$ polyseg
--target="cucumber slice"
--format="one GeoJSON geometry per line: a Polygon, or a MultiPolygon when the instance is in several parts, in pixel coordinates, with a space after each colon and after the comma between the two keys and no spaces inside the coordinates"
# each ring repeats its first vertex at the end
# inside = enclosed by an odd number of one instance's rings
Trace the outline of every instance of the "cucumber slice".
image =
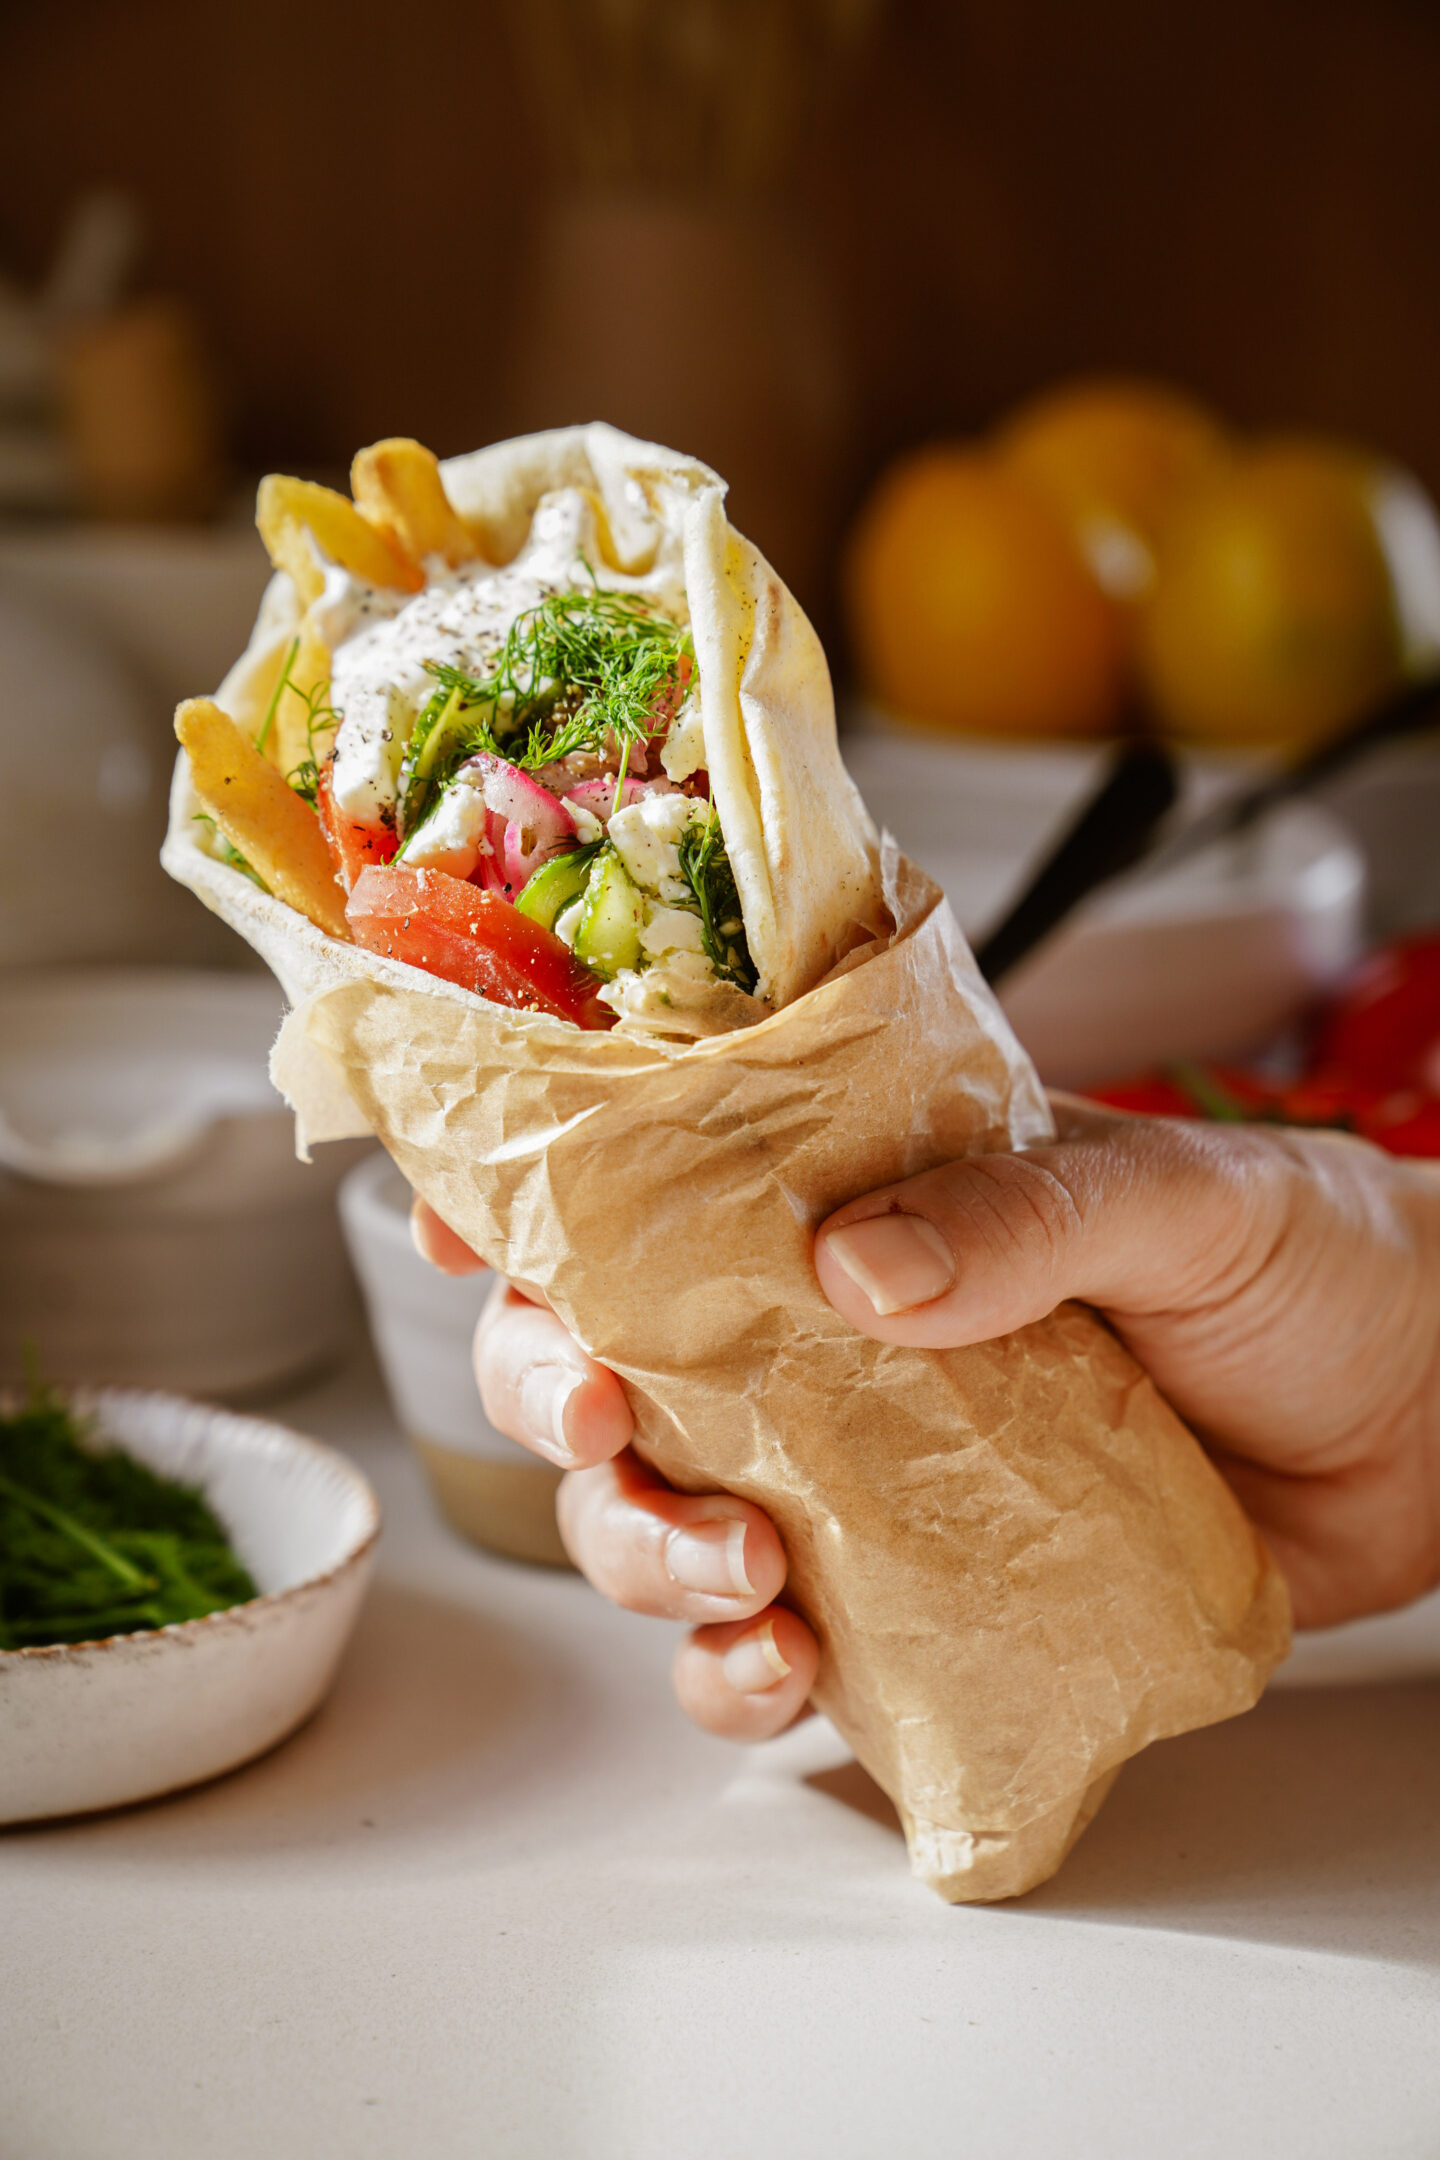
{"type": "Polygon", "coordinates": [[[576,957],[608,982],[622,969],[635,967],[641,959],[640,934],[644,905],[642,896],[625,871],[615,850],[607,849],[591,870],[585,903],[574,946],[576,957]]]}
{"type": "Polygon", "coordinates": [[[525,884],[515,903],[518,910],[548,930],[553,930],[557,918],[565,908],[585,891],[593,860],[592,854],[586,850],[571,850],[544,863],[525,884]]]}

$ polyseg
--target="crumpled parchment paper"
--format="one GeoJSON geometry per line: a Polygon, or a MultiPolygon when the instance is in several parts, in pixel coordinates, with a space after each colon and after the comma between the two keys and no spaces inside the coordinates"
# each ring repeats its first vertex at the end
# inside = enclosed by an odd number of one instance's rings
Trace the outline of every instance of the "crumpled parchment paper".
{"type": "Polygon", "coordinates": [[[1200,1448],[1103,1322],[1073,1304],[1007,1339],[950,1353],[879,1345],[851,1331],[822,1297],[810,1258],[813,1227],[840,1201],[961,1154],[1035,1143],[1052,1130],[1043,1094],[935,886],[888,847],[883,880],[896,934],[853,953],[816,988],[759,1025],[692,1044],[582,1033],[543,1015],[511,1012],[324,935],[206,854],[195,836],[182,758],[166,864],[265,952],[293,1002],[272,1066],[309,1140],[373,1130],[415,1187],[492,1266],[546,1297],[587,1348],[623,1376],[636,1412],[641,1452],[689,1490],[721,1486],[756,1501],[776,1520],[790,1558],[789,1597],[815,1628],[823,1650],[815,1698],[898,1806],[917,1874],[949,1900],[1008,1898],[1049,1877],[1099,1805],[1120,1763],[1150,1742],[1247,1709],[1289,1645],[1288,1596],[1263,1546],[1200,1448]]]}

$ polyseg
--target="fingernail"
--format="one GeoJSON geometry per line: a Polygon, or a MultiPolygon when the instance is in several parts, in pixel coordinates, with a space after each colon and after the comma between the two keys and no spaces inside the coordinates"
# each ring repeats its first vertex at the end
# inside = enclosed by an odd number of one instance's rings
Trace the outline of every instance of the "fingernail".
{"type": "Polygon", "coordinates": [[[755,1590],[745,1569],[746,1522],[736,1519],[718,1519],[670,1531],[662,1554],[668,1575],[681,1588],[715,1596],[755,1596],[755,1590]]]}
{"type": "Polygon", "coordinates": [[[726,1681],[738,1694],[749,1695],[766,1691],[788,1676],[792,1669],[779,1651],[775,1641],[773,1622],[767,1620],[760,1628],[733,1644],[723,1657],[722,1668],[726,1681]]]}
{"type": "Polygon", "coordinates": [[[955,1279],[955,1261],[945,1239],[930,1221],[917,1215],[894,1213],[871,1218],[825,1233],[824,1244],[846,1275],[862,1292],[878,1316],[894,1315],[930,1302],[950,1288],[955,1279]]]}
{"type": "Polygon", "coordinates": [[[582,1382],[582,1375],[570,1368],[557,1365],[542,1364],[531,1367],[523,1376],[520,1389],[521,1410],[535,1446],[551,1460],[562,1467],[574,1466],[576,1458],[566,1434],[566,1413],[568,1404],[582,1382]]]}

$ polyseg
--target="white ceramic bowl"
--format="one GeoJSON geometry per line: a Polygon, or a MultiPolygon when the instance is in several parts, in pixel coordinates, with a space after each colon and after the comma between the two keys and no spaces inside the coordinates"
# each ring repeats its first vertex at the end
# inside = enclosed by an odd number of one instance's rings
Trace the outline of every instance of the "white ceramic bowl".
{"type": "Polygon", "coordinates": [[[333,1450],[274,1424],[160,1395],[105,1390],[72,1397],[76,1411],[94,1418],[99,1433],[159,1473],[200,1486],[262,1594],[256,1599],[198,1620],[93,1643],[0,1651],[0,1822],[19,1822],[113,1807],[168,1793],[239,1766],[287,1736],[319,1705],[332,1680],[368,1581],[380,1528],[379,1504],[364,1477],[333,1450]]]}
{"type": "MultiPolygon", "coordinates": [[[[1164,876],[1132,876],[1097,895],[1003,983],[1000,1000],[1046,1081],[1060,1085],[1095,1084],[1178,1058],[1241,1055],[1280,1031],[1353,963],[1361,947],[1365,875],[1364,856],[1331,812],[1297,803],[1279,811],[1245,837],[1215,846],[1164,876]]],[[[1101,778],[1107,747],[1019,749],[943,741],[874,725],[846,737],[845,758],[873,814],[944,888],[972,944],[995,924],[1101,778]]],[[[1188,801],[1197,809],[1244,782],[1244,771],[1192,759],[1184,768],[1188,801]]]]}
{"type": "Polygon", "coordinates": [[[0,977],[0,1379],[18,1380],[21,1344],[32,1339],[49,1379],[165,1387],[192,1394],[238,1396],[281,1384],[337,1355],[355,1321],[354,1296],[335,1210],[335,1187],[367,1145],[347,1142],[320,1149],[310,1166],[295,1159],[292,1118],[268,1079],[267,1057],[284,1009],[271,977],[213,970],[41,970],[0,977]]]}

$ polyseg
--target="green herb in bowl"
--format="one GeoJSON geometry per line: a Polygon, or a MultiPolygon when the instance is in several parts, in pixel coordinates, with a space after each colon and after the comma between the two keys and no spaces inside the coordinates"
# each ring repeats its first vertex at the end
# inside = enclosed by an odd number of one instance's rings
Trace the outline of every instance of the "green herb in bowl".
{"type": "Polygon", "coordinates": [[[256,1585],[228,1545],[225,1532],[197,1489],[160,1477],[120,1450],[98,1447],[57,1395],[36,1388],[23,1409],[0,1417],[0,1650],[88,1642],[194,1619],[256,1597],[256,1585]]]}

